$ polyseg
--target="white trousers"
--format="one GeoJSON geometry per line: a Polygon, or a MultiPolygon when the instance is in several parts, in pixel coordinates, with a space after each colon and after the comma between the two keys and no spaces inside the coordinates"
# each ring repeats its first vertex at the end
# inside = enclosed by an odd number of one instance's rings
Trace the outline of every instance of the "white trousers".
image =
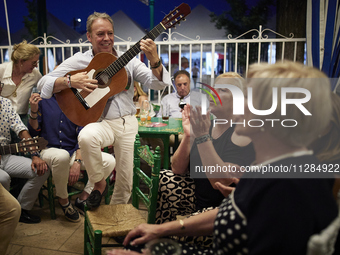
{"type": "MultiPolygon", "coordinates": [[[[52,172],[56,191],[56,196],[63,199],[68,198],[68,193],[67,188],[69,176],[69,171],[75,160],[76,152],[70,157],[69,152],[63,149],[53,148],[49,148],[42,150],[40,154],[42,159],[46,162],[52,172]]],[[[102,152],[102,166],[103,175],[105,179],[108,177],[115,167],[115,158],[110,154],[102,152]]],[[[83,190],[89,194],[93,191],[94,183],[89,180],[87,184],[83,190]]],[[[82,160],[81,170],[86,170],[86,166],[82,160]]]]}
{"type": "Polygon", "coordinates": [[[40,189],[47,179],[50,173],[50,171],[45,172],[43,176],[38,176],[35,171],[33,171],[31,167],[32,161],[31,159],[23,156],[11,155],[2,155],[1,159],[0,170],[0,183],[8,190],[9,190],[11,178],[22,178],[27,180],[20,192],[17,199],[22,209],[28,210],[32,209],[37,198],[39,193],[40,189]]]}
{"type": "Polygon", "coordinates": [[[102,148],[112,145],[114,148],[114,152],[116,160],[116,178],[114,190],[111,200],[111,204],[123,204],[128,202],[131,195],[133,170],[133,154],[135,137],[138,131],[138,122],[135,116],[124,116],[124,117],[111,120],[105,119],[99,122],[89,124],[84,127],[79,134],[78,140],[84,162],[86,166],[89,179],[92,183],[98,182],[104,178],[101,148],[102,148]]]}

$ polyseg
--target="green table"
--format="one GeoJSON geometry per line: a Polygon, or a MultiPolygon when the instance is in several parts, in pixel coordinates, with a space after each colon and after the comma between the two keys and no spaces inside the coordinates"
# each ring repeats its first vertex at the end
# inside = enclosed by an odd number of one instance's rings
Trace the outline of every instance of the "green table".
{"type": "MultiPolygon", "coordinates": [[[[181,133],[183,133],[182,120],[181,118],[169,118],[169,122],[163,122],[167,124],[167,126],[159,127],[151,127],[141,126],[140,123],[140,119],[137,121],[139,121],[139,125],[138,132],[140,136],[140,137],[153,138],[161,138],[163,142],[164,146],[164,162],[163,160],[164,169],[169,169],[170,161],[170,149],[169,147],[170,135],[175,135],[175,145],[174,150],[177,148],[179,143],[178,136],[181,133]]],[[[162,119],[163,118],[158,117],[154,117],[150,119],[152,123],[153,123],[157,122],[162,123],[162,119]]]]}

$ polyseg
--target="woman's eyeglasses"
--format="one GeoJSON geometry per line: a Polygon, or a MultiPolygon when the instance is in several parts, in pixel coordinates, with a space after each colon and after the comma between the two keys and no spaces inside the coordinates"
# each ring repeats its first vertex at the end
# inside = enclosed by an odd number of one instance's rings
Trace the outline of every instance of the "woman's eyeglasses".
{"type": "Polygon", "coordinates": [[[35,61],[33,62],[32,63],[33,68],[34,67],[38,66],[39,62],[40,61],[35,61]]]}

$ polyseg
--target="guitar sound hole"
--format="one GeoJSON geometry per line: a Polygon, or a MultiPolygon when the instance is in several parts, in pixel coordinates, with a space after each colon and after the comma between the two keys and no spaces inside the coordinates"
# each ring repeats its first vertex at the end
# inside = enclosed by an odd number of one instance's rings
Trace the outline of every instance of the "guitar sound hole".
{"type": "Polygon", "coordinates": [[[110,78],[105,72],[102,72],[96,75],[96,79],[98,80],[98,86],[99,88],[103,88],[106,87],[109,82],[110,78]]]}

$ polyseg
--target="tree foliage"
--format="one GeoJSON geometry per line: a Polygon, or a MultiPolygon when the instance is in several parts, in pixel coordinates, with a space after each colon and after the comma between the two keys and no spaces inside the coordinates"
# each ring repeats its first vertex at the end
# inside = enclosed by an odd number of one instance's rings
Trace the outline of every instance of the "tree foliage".
{"type": "MultiPolygon", "coordinates": [[[[307,0],[298,0],[300,1],[292,0],[277,0],[277,10],[276,31],[282,35],[287,36],[292,33],[295,38],[305,38],[306,34],[306,22],[307,4],[307,0]]],[[[284,51],[284,59],[295,60],[303,63],[305,58],[304,51],[304,43],[297,43],[296,51],[294,43],[286,43],[284,51]]],[[[282,55],[282,44],[276,46],[277,59],[281,59],[282,55]]]]}
{"type": "MultiPolygon", "coordinates": [[[[258,0],[257,4],[251,6],[247,5],[246,0],[226,0],[231,8],[227,11],[225,11],[220,15],[211,14],[212,22],[215,22],[218,29],[224,29],[226,34],[239,35],[243,33],[252,29],[257,28],[261,25],[265,26],[267,24],[268,18],[272,15],[271,8],[275,5],[276,1],[274,0],[258,0]]],[[[252,36],[249,34],[244,37],[249,38],[252,36]]]]}
{"type": "MultiPolygon", "coordinates": [[[[276,2],[275,0],[258,0],[257,3],[251,6],[244,0],[226,0],[230,7],[229,10],[225,11],[220,15],[216,16],[213,12],[210,16],[213,23],[215,21],[215,26],[219,29],[224,29],[226,36],[230,35],[234,38],[244,34],[241,39],[250,39],[254,34],[254,32],[243,34],[248,31],[254,29],[258,29],[260,25],[266,26],[269,18],[272,14],[272,10],[276,2]]],[[[219,72],[231,71],[236,71],[243,75],[246,68],[247,45],[244,43],[237,45],[238,49],[238,54],[236,57],[235,54],[236,44],[229,44],[227,50],[228,54],[227,58],[228,66],[226,66],[227,70],[222,70],[219,72]],[[237,61],[237,66],[235,70],[235,61],[237,61]]],[[[249,48],[249,63],[258,62],[258,44],[249,48]]],[[[261,59],[266,58],[266,44],[261,44],[261,59]]],[[[255,36],[259,36],[258,32],[256,32],[255,36]]]]}
{"type": "Polygon", "coordinates": [[[33,38],[39,37],[38,36],[38,29],[37,10],[37,0],[24,0],[27,8],[28,10],[28,15],[23,17],[24,19],[24,21],[23,22],[29,33],[32,37],[33,38]]]}

